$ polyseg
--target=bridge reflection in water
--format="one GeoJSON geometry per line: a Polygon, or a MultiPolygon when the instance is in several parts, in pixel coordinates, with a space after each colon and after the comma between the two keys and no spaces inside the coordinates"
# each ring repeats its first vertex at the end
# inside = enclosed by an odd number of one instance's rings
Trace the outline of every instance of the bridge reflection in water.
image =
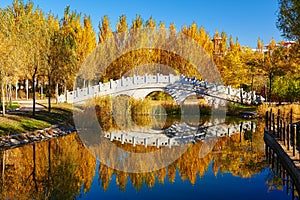
{"type": "Polygon", "coordinates": [[[167,146],[171,148],[173,146],[180,146],[185,144],[194,143],[198,141],[204,141],[210,138],[215,138],[227,136],[231,136],[234,134],[241,133],[245,131],[255,131],[255,124],[252,122],[243,122],[236,124],[227,124],[223,123],[217,124],[209,123],[207,122],[201,125],[197,126],[192,126],[187,124],[183,122],[184,123],[175,123],[170,126],[164,130],[156,130],[150,129],[146,130],[137,128],[126,131],[108,131],[104,133],[105,137],[110,139],[110,141],[121,141],[122,144],[127,143],[131,144],[134,146],[138,145],[151,146],[155,146],[158,148],[162,146],[167,146]]]}
{"type": "MultiPolygon", "coordinates": [[[[182,191],[174,188],[182,187],[180,180],[189,182],[190,192],[195,192],[191,195],[220,195],[211,197],[220,198],[230,194],[232,198],[244,198],[248,193],[244,190],[234,189],[238,185],[221,178],[230,174],[234,177],[240,177],[238,186],[245,184],[249,187],[256,184],[255,176],[262,174],[268,165],[265,155],[263,137],[263,125],[256,124],[251,131],[251,122],[250,127],[241,131],[238,127],[236,134],[232,133],[216,137],[216,141],[211,150],[201,157],[199,153],[213,132],[207,134],[200,140],[196,140],[188,144],[188,151],[184,152],[180,157],[168,166],[155,171],[140,173],[134,173],[119,171],[97,161],[81,142],[78,134],[74,133],[64,137],[8,150],[1,152],[0,199],[73,199],[82,197],[89,198],[95,198],[95,196],[120,197],[137,198],[139,193],[144,197],[150,196],[154,197],[166,190],[169,197],[180,197],[182,191]],[[232,190],[224,194],[218,186],[216,178],[208,178],[210,173],[222,180],[222,186],[232,190]],[[252,178],[252,184],[248,184],[241,179],[252,178]],[[204,188],[192,189],[193,185],[202,184],[204,188]],[[208,185],[212,182],[217,184],[212,188],[208,185]],[[130,193],[132,186],[137,192],[130,193]],[[196,191],[208,192],[196,194],[196,191]],[[167,188],[160,187],[163,183],[167,188]],[[114,186],[120,189],[115,191],[114,186]],[[209,193],[213,189],[214,192],[209,193]],[[128,191],[126,193],[120,191],[128,191]]],[[[112,140],[114,144],[128,152],[149,152],[168,147],[147,146],[136,143],[135,145],[117,140],[112,140]]],[[[247,188],[247,192],[253,190],[253,198],[257,195],[266,199],[270,199],[285,196],[283,192],[276,190],[271,193],[266,190],[273,179],[269,175],[267,182],[259,184],[265,185],[265,190],[255,190],[256,187],[247,188]]],[[[169,127],[169,134],[164,135],[168,138],[174,138],[185,133],[170,134],[174,127],[179,127],[175,120],[169,124],[177,124],[169,127]]],[[[97,145],[92,145],[90,150],[97,151],[97,145]]],[[[203,122],[202,125],[209,127],[209,122],[203,122]]],[[[111,143],[110,138],[104,138],[104,141],[111,143]]],[[[220,126],[216,129],[221,130],[220,126]]]]}

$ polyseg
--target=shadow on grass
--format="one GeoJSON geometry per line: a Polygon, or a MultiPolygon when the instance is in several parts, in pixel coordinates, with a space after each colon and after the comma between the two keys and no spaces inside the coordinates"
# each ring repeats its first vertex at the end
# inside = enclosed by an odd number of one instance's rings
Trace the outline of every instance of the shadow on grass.
{"type": "Polygon", "coordinates": [[[73,120],[72,119],[72,110],[67,106],[64,106],[60,107],[53,107],[51,113],[50,113],[46,111],[38,111],[34,117],[31,112],[13,112],[8,114],[4,117],[1,119],[0,130],[0,135],[18,134],[19,133],[34,131],[40,129],[46,128],[52,125],[62,123],[67,123],[72,124],[73,120]]]}

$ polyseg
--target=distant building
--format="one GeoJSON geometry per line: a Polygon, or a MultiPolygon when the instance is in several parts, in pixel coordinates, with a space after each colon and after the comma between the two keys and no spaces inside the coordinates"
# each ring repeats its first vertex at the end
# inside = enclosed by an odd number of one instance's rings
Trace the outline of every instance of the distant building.
{"type": "Polygon", "coordinates": [[[214,42],[214,52],[212,52],[216,55],[220,55],[219,56],[223,53],[221,52],[222,38],[220,37],[215,35],[213,39],[212,40],[213,44],[214,42]]]}
{"type": "Polygon", "coordinates": [[[294,41],[288,41],[284,42],[284,47],[289,48],[294,44],[296,44],[296,42],[294,41]]]}
{"type": "MultiPolygon", "coordinates": [[[[286,41],[283,43],[283,47],[286,48],[290,49],[289,48],[293,45],[297,43],[294,41],[286,41]]],[[[270,44],[267,45],[266,44],[262,50],[263,54],[264,53],[268,52],[268,51],[270,44]]],[[[261,50],[256,48],[257,49],[252,49],[253,52],[260,52],[261,50]]],[[[280,44],[278,43],[275,45],[278,47],[280,47],[280,44]]]]}
{"type": "MultiPolygon", "coordinates": [[[[286,41],[283,43],[283,47],[288,48],[289,48],[294,44],[296,44],[296,42],[294,41],[286,41]]],[[[280,44],[278,43],[275,45],[278,47],[280,47],[280,44]]],[[[266,45],[265,48],[268,49],[270,44],[268,45],[266,45]]]]}

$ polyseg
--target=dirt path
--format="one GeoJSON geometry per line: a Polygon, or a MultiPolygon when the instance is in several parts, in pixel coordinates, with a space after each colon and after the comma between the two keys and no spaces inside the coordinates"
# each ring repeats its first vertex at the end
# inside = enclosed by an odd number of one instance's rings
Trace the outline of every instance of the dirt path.
{"type": "MultiPolygon", "coordinates": [[[[19,111],[29,112],[33,110],[33,104],[32,100],[25,100],[21,101],[17,101],[20,105],[19,111]]],[[[42,102],[44,105],[45,101],[46,100],[38,100],[37,102],[36,100],[35,111],[41,111],[47,108],[46,106],[42,105],[42,102]]]]}

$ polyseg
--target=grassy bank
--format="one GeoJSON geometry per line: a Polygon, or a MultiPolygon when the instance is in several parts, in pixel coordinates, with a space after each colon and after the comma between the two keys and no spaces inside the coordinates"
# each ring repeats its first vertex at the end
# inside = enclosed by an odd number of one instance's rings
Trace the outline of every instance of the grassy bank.
{"type": "MultiPolygon", "coordinates": [[[[18,103],[14,102],[11,103],[13,104],[5,103],[5,110],[14,110],[20,107],[20,105],[18,103]]],[[[0,106],[0,110],[2,110],[2,103],[0,106]]]]}
{"type": "Polygon", "coordinates": [[[0,116],[0,136],[15,134],[23,133],[36,130],[43,129],[55,124],[64,122],[69,121],[72,115],[72,105],[68,104],[57,104],[59,105],[54,105],[51,114],[46,111],[36,112],[36,116],[32,116],[31,112],[13,112],[8,114],[4,117],[0,116]]]}
{"type": "Polygon", "coordinates": [[[241,112],[247,111],[256,112],[258,108],[257,106],[251,105],[245,105],[229,103],[227,109],[227,115],[230,116],[239,116],[241,112]]]}

